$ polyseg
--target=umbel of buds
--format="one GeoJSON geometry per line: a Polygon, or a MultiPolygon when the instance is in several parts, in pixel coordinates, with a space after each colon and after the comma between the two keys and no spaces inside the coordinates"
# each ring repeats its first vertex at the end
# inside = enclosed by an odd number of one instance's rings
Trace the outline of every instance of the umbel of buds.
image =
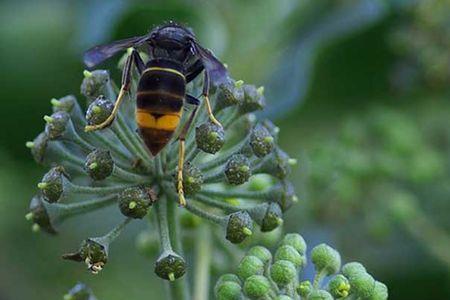
{"type": "MultiPolygon", "coordinates": [[[[26,143],[35,161],[49,168],[38,184],[26,218],[33,223],[33,231],[60,232],[59,227],[65,220],[110,206],[117,210],[116,227],[101,237],[87,237],[75,252],[64,255],[66,259],[85,263],[90,271],[97,273],[107,265],[110,246],[130,221],[144,220],[150,223],[152,235],[159,234],[160,248],[159,256],[154,255],[156,275],[171,282],[183,276],[189,264],[182,255],[179,228],[193,229],[204,223],[217,227],[226,243],[241,243],[252,237],[254,232],[271,232],[282,224],[284,213],[297,199],[287,178],[294,161],[277,144],[278,128],[266,120],[258,121],[252,113],[264,109],[264,89],[231,79],[219,84],[213,82],[209,97],[216,120],[209,116],[201,105],[186,136],[184,152],[185,158],[182,173],[184,197],[187,203],[183,208],[179,207],[178,182],[179,143],[177,139],[193,108],[192,104],[186,104],[182,118],[172,138],[156,156],[152,156],[136,129],[135,112],[136,87],[139,79],[133,72],[132,83],[113,121],[101,130],[86,132],[84,127],[101,124],[112,114],[118,94],[117,84],[113,82],[106,70],[85,71],[81,87],[82,105],[73,95],[51,100],[52,113],[44,118],[46,127],[34,140],[26,143]],[[271,179],[258,185],[262,175],[271,179]]],[[[252,280],[247,283],[245,290],[256,295],[261,287],[271,287],[262,276],[271,256],[265,249],[254,249],[253,257],[245,265],[254,267],[252,280]]],[[[276,254],[291,263],[278,263],[273,274],[285,273],[289,278],[292,264],[296,270],[304,265],[304,256],[292,254],[294,246],[276,254]]],[[[203,77],[199,76],[188,86],[190,94],[202,94],[203,77]]],[[[233,282],[228,290],[234,291],[242,282],[233,282]]],[[[158,237],[147,240],[157,241],[158,237]]]]}
{"type": "Polygon", "coordinates": [[[310,258],[315,270],[315,276],[313,280],[301,280],[300,276],[303,275],[307,260],[306,255],[307,246],[302,236],[293,232],[284,236],[273,256],[269,250],[261,246],[256,246],[250,249],[242,259],[237,268],[236,274],[227,274],[220,276],[213,291],[217,300],[244,299],[287,299],[345,299],[388,299],[388,292],[386,286],[382,283],[375,280],[360,263],[353,262],[346,264],[341,268],[341,261],[339,253],[331,247],[325,244],[320,244],[312,249],[310,258]],[[325,276],[329,278],[328,283],[324,283],[325,276]]]}

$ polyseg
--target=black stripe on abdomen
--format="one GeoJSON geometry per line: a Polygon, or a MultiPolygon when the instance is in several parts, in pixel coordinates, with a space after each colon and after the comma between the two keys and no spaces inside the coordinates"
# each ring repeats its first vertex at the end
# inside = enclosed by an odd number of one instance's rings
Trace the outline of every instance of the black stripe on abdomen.
{"type": "Polygon", "coordinates": [[[138,108],[147,110],[151,112],[164,113],[177,112],[181,110],[183,105],[183,96],[177,95],[170,92],[158,90],[156,91],[139,91],[137,94],[136,104],[138,108]]]}
{"type": "Polygon", "coordinates": [[[157,69],[150,68],[144,71],[139,82],[137,92],[137,107],[141,109],[145,109],[151,112],[164,113],[177,112],[182,109],[185,93],[186,84],[184,76],[176,70],[168,68],[162,68],[156,67],[157,69]]]}

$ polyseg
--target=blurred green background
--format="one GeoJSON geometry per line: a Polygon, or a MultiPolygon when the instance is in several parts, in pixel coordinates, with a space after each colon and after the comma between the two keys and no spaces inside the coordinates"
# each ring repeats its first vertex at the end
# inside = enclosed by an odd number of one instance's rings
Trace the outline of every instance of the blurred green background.
{"type": "MultiPolygon", "coordinates": [[[[336,246],[347,261],[362,260],[374,276],[388,285],[391,299],[448,299],[450,295],[450,27],[450,5],[449,1],[289,0],[239,0],[93,1],[0,1],[0,96],[2,100],[0,137],[0,299],[58,299],[79,280],[86,282],[101,300],[130,299],[156,299],[164,290],[153,272],[153,263],[134,250],[135,235],[140,225],[134,224],[114,247],[111,262],[100,276],[93,276],[78,266],[61,260],[59,256],[68,249],[73,249],[87,233],[103,233],[110,218],[108,211],[68,222],[57,237],[32,233],[23,216],[44,169],[36,165],[23,144],[43,130],[42,116],[50,112],[49,99],[69,94],[78,95],[83,69],[81,59],[82,51],[95,44],[144,33],[165,20],[175,20],[192,26],[202,43],[213,50],[227,64],[234,78],[265,86],[268,100],[267,109],[261,117],[271,117],[281,128],[281,146],[300,162],[291,175],[301,202],[287,213],[286,231],[301,232],[312,246],[322,240],[336,246]],[[99,227],[87,228],[94,217],[99,227]]],[[[106,67],[115,69],[112,61],[106,67]]]]}

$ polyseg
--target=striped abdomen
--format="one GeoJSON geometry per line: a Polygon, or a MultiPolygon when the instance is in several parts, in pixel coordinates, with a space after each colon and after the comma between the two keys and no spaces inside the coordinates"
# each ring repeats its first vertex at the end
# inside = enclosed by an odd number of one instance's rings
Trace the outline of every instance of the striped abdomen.
{"type": "Polygon", "coordinates": [[[139,82],[137,92],[137,98],[136,121],[141,135],[146,145],[152,154],[155,155],[168,143],[172,135],[179,123],[181,118],[186,85],[185,78],[179,65],[170,61],[160,60],[153,60],[148,63],[147,68],[143,73],[139,82]]]}

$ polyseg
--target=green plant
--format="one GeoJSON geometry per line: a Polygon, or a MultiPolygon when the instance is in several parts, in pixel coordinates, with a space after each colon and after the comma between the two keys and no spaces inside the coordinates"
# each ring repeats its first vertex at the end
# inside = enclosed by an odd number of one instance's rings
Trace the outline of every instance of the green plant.
{"type": "Polygon", "coordinates": [[[367,299],[376,300],[387,299],[388,295],[387,287],[382,283],[374,279],[359,262],[346,263],[341,267],[341,258],[339,253],[331,247],[325,244],[316,245],[311,251],[310,258],[315,270],[315,275],[312,281],[306,280],[304,273],[307,263],[307,246],[302,236],[298,234],[291,233],[284,236],[273,255],[267,248],[260,246],[254,246],[249,250],[239,263],[236,273],[223,274],[216,283],[214,291],[217,300],[256,299],[275,299],[279,300],[302,299],[367,299]]]}
{"type": "MultiPolygon", "coordinates": [[[[408,18],[399,26],[394,30],[390,39],[392,45],[397,52],[407,57],[410,65],[416,66],[420,72],[420,76],[431,86],[446,87],[450,76],[450,71],[448,67],[450,63],[450,55],[448,50],[450,46],[450,26],[448,26],[448,20],[450,17],[450,5],[448,1],[432,0],[428,1],[418,1],[409,6],[407,10],[408,18]]],[[[408,73],[408,77],[415,77],[414,74],[408,73]]],[[[403,80],[412,80],[405,77],[403,80]]]]}
{"type": "Polygon", "coordinates": [[[449,167],[447,158],[450,152],[450,136],[448,114],[448,108],[437,101],[431,101],[427,104],[401,111],[383,106],[373,107],[360,116],[345,119],[343,123],[325,142],[315,143],[310,153],[311,167],[307,187],[315,201],[311,202],[311,212],[319,220],[331,223],[339,223],[340,228],[350,228],[356,223],[362,224],[361,228],[378,241],[382,241],[395,234],[400,229],[408,233],[432,254],[450,267],[450,257],[447,250],[450,245],[450,238],[446,215],[441,214],[439,210],[447,211],[449,205],[444,199],[448,198],[448,185],[449,167]]]}
{"type": "MultiPolygon", "coordinates": [[[[178,143],[169,143],[157,157],[151,157],[135,130],[133,98],[135,99],[137,77],[133,78],[133,85],[126,103],[111,126],[101,131],[87,133],[82,129],[87,125],[99,124],[111,114],[113,101],[117,96],[117,88],[106,70],[85,71],[81,91],[87,102],[86,115],[75,97],[71,95],[51,100],[53,114],[44,117],[46,129],[32,141],[26,143],[36,161],[51,168],[37,185],[39,191],[32,200],[26,218],[32,222],[33,231],[42,230],[52,234],[57,233],[59,225],[67,219],[115,204],[120,215],[116,218],[117,225],[103,236],[86,238],[81,244],[78,250],[62,255],[66,259],[85,263],[88,269],[95,274],[100,272],[108,262],[111,243],[122,233],[128,223],[146,217],[159,234],[160,250],[154,269],[156,275],[169,281],[172,299],[185,299],[188,294],[185,274],[188,268],[184,253],[182,238],[185,229],[199,228],[209,234],[210,226],[196,226],[206,220],[219,226],[222,237],[234,244],[239,244],[251,237],[256,230],[254,223],[259,225],[261,232],[270,232],[283,223],[283,214],[297,199],[290,184],[286,179],[295,160],[291,158],[276,145],[279,129],[269,121],[258,121],[252,113],[265,107],[264,89],[230,79],[227,83],[214,87],[212,98],[215,114],[223,124],[223,128],[209,122],[205,110],[196,116],[193,129],[189,132],[186,143],[186,162],[183,173],[183,180],[187,201],[186,209],[191,214],[183,219],[184,209],[178,208],[174,176],[177,170],[178,143]]],[[[198,299],[207,297],[208,290],[200,286],[193,292],[198,299]]],[[[190,85],[192,94],[200,94],[201,79],[190,85]]],[[[199,259],[199,277],[203,280],[206,265],[199,259]]],[[[182,124],[186,121],[188,114],[184,114],[182,124]]]]}

